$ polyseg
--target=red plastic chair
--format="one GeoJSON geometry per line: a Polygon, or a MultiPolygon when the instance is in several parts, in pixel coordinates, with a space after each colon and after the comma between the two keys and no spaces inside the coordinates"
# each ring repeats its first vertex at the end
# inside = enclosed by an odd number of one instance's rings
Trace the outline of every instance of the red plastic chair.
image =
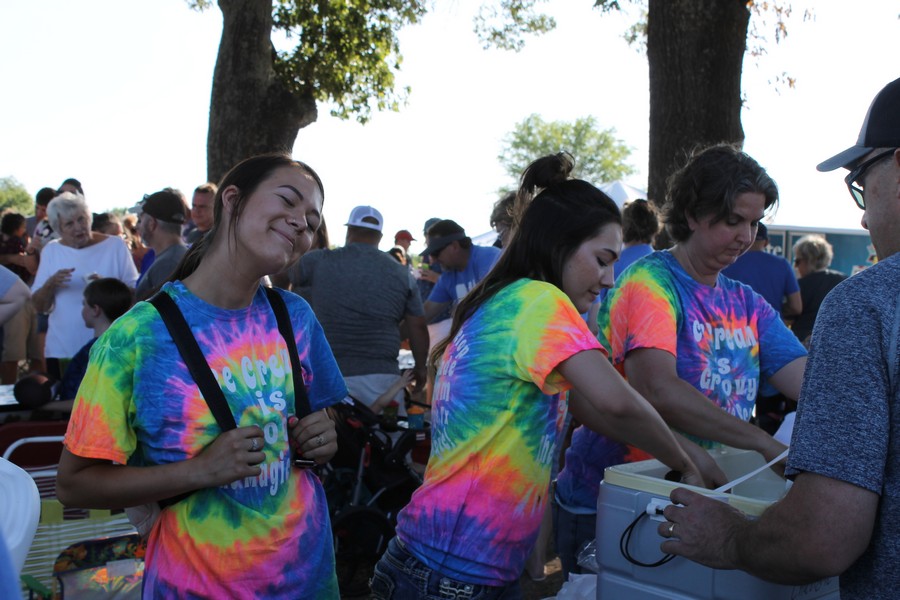
{"type": "Polygon", "coordinates": [[[59,462],[62,450],[62,438],[65,434],[67,426],[67,421],[19,421],[0,425],[0,454],[9,461],[27,470],[38,468],[55,467],[59,462]]]}

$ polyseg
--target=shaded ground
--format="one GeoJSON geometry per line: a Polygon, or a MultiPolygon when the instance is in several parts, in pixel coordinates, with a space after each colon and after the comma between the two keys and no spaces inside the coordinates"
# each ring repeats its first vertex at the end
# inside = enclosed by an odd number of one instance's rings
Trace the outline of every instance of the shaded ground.
{"type": "Polygon", "coordinates": [[[526,574],[520,581],[525,600],[540,600],[555,596],[562,586],[564,582],[559,559],[555,557],[546,564],[544,570],[546,579],[542,581],[532,581],[526,574]]]}

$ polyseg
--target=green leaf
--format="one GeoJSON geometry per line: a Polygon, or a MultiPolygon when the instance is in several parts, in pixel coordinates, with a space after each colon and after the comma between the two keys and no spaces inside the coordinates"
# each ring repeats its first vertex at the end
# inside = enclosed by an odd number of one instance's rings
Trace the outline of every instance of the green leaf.
{"type": "Polygon", "coordinates": [[[12,211],[25,215],[30,215],[33,211],[34,200],[24,186],[13,177],[0,178],[0,212],[12,211]]]}
{"type": "Polygon", "coordinates": [[[511,179],[517,180],[527,165],[540,156],[565,151],[575,156],[576,164],[573,176],[596,184],[620,179],[634,173],[635,169],[627,162],[633,150],[616,137],[614,128],[601,129],[593,116],[577,118],[574,122],[560,121],[545,122],[538,114],[532,114],[521,122],[503,139],[503,147],[498,159],[511,179]]]}

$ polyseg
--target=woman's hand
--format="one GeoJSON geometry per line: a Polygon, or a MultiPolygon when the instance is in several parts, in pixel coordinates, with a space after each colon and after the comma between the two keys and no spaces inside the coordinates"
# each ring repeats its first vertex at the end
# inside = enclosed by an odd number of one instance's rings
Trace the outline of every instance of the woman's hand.
{"type": "Polygon", "coordinates": [[[692,484],[711,489],[717,488],[728,482],[728,478],[715,461],[709,452],[699,446],[681,435],[676,434],[676,439],[690,459],[698,469],[698,474],[701,478],[700,484],[692,484]]]}
{"type": "Polygon", "coordinates": [[[45,285],[50,285],[53,290],[67,285],[71,281],[74,268],[64,268],[59,270],[51,276],[48,279],[45,285]]]}
{"type": "Polygon", "coordinates": [[[288,420],[289,434],[292,445],[302,458],[313,460],[320,465],[326,463],[334,456],[338,449],[335,425],[325,410],[320,410],[300,419],[292,415],[288,420]]]}
{"type": "Polygon", "coordinates": [[[705,487],[705,483],[703,475],[700,473],[699,469],[695,470],[689,468],[681,472],[681,483],[698,487],[705,487]]]}
{"type": "MultiPolygon", "coordinates": [[[[789,448],[763,431],[762,445],[758,450],[763,456],[766,462],[773,460],[789,448]]],[[[771,469],[781,477],[784,477],[784,472],[786,464],[786,458],[772,465],[771,469]]]]}
{"type": "Polygon", "coordinates": [[[53,308],[57,289],[66,285],[70,282],[74,268],[65,268],[59,270],[48,278],[41,288],[33,292],[32,297],[35,309],[40,312],[49,313],[53,308]]]}
{"type": "Polygon", "coordinates": [[[193,460],[197,462],[199,475],[197,489],[225,485],[247,477],[257,477],[261,472],[260,464],[265,460],[263,432],[258,426],[246,426],[223,432],[193,460]]]}

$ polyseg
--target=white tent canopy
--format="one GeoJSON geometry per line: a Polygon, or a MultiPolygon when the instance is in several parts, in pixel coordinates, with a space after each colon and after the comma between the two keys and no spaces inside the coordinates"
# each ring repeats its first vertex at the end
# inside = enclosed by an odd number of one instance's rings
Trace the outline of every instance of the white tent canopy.
{"type": "Polygon", "coordinates": [[[625,203],[639,199],[646,199],[648,195],[646,191],[619,180],[611,182],[605,183],[598,185],[599,189],[605,193],[616,202],[617,206],[621,209],[625,203]]]}

